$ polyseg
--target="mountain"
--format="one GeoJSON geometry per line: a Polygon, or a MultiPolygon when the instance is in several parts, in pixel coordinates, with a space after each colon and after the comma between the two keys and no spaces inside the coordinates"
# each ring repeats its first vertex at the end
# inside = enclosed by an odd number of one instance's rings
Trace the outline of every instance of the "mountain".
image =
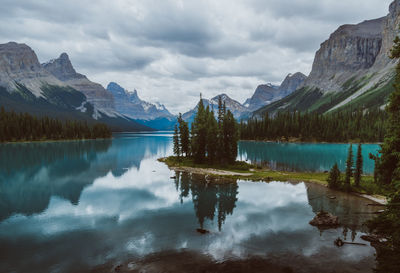
{"type": "Polygon", "coordinates": [[[299,72],[287,75],[286,77],[280,86],[276,86],[271,84],[267,84],[259,85],[256,89],[252,97],[246,100],[246,101],[243,105],[249,109],[249,111],[253,111],[258,109],[273,102],[283,98],[287,96],[293,92],[304,82],[307,77],[303,74],[299,72]]]}
{"type": "Polygon", "coordinates": [[[295,92],[284,98],[262,108],[255,112],[255,116],[260,115],[267,111],[271,112],[291,110],[308,111],[313,111],[321,113],[343,110],[360,107],[365,108],[382,107],[387,103],[388,97],[393,90],[392,84],[394,73],[395,62],[389,58],[391,48],[393,44],[393,39],[399,34],[400,12],[400,0],[396,0],[389,6],[389,14],[384,17],[372,20],[368,20],[358,24],[341,26],[325,41],[321,45],[315,56],[311,73],[295,92]]]}
{"type": "Polygon", "coordinates": [[[68,55],[66,53],[62,53],[57,59],[50,60],[49,62],[42,64],[45,70],[50,73],[59,80],[66,84],[83,93],[87,97],[87,101],[93,104],[95,108],[110,115],[114,115],[115,110],[114,99],[112,95],[104,89],[102,85],[95,83],[91,81],[84,75],[77,73],[72,65],[68,55]]]}
{"type": "MultiPolygon", "coordinates": [[[[55,64],[46,68],[40,64],[35,53],[30,47],[25,44],[19,44],[14,42],[10,42],[5,44],[0,44],[0,107],[4,107],[7,111],[26,112],[38,116],[48,116],[65,120],[72,119],[87,121],[89,123],[94,123],[98,121],[108,124],[113,131],[130,130],[149,130],[149,128],[117,113],[111,107],[97,108],[96,100],[89,101],[84,93],[76,89],[72,86],[68,84],[68,77],[66,71],[72,72],[66,68],[57,61],[58,68],[55,64]],[[61,77],[62,73],[66,75],[66,78],[61,77]]],[[[63,62],[66,56],[62,56],[63,62]]]]}
{"type": "MultiPolygon", "coordinates": [[[[209,100],[210,99],[202,99],[202,100],[204,107],[210,106],[209,107],[214,110],[215,116],[216,117],[217,117],[218,105],[218,100],[220,96],[222,100],[224,102],[225,102],[226,109],[231,111],[235,118],[239,119],[244,115],[250,112],[249,111],[244,105],[243,105],[237,101],[232,99],[228,95],[224,94],[221,94],[216,96],[209,100]]],[[[182,118],[190,123],[193,122],[195,114],[197,113],[198,104],[194,108],[187,112],[182,115],[182,118]]]]}
{"type": "Polygon", "coordinates": [[[140,99],[136,90],[130,92],[114,82],[110,82],[107,87],[107,89],[112,95],[115,103],[115,107],[118,112],[126,116],[135,120],[140,123],[151,127],[160,130],[172,129],[176,121],[176,117],[169,112],[163,104],[157,103],[150,103],[140,99]]]}

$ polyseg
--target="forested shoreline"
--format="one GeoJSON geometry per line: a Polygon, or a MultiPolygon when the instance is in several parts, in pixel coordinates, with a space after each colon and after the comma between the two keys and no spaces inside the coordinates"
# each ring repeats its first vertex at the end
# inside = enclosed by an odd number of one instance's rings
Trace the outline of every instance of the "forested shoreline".
{"type": "Polygon", "coordinates": [[[352,141],[363,142],[382,142],[385,135],[385,123],[387,116],[386,112],[379,109],[375,109],[366,111],[360,110],[348,112],[340,112],[329,114],[290,112],[279,112],[274,116],[267,114],[261,119],[250,119],[246,122],[241,122],[239,127],[240,129],[240,139],[245,140],[291,141],[340,142],[348,142],[352,141]]]}
{"type": "Polygon", "coordinates": [[[108,126],[104,124],[100,123],[89,125],[85,122],[73,120],[62,121],[48,117],[42,117],[38,118],[27,113],[6,112],[3,107],[0,110],[0,142],[44,141],[53,140],[69,140],[86,139],[111,138],[112,134],[108,126]]]}

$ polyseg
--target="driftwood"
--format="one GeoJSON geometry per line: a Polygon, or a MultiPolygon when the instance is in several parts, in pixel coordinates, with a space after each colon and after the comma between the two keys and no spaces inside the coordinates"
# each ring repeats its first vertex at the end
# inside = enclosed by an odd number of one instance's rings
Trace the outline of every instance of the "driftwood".
{"type": "Polygon", "coordinates": [[[362,243],[346,242],[344,241],[339,238],[337,238],[334,242],[334,243],[337,247],[341,247],[345,244],[356,245],[362,246],[366,246],[366,244],[362,243]]]}

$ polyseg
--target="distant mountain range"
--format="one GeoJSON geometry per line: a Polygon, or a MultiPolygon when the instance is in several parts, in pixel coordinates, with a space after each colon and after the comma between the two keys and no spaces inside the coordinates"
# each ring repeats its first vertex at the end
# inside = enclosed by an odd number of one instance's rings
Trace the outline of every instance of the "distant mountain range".
{"type": "MultiPolygon", "coordinates": [[[[245,119],[252,116],[259,117],[268,112],[273,114],[278,111],[304,111],[324,113],[349,109],[362,108],[384,107],[393,88],[394,69],[396,62],[389,58],[394,39],[400,32],[398,27],[400,23],[400,0],[396,0],[391,3],[388,16],[352,25],[342,25],[324,42],[316,53],[311,73],[308,77],[299,72],[287,76],[279,87],[268,83],[259,85],[252,96],[242,104],[225,94],[218,95],[209,100],[204,98],[202,102],[217,111],[219,95],[225,102],[226,106],[237,119],[245,119]]],[[[140,99],[136,90],[128,91],[113,81],[105,88],[101,85],[91,81],[85,76],[76,72],[67,54],[63,53],[56,59],[40,64],[34,51],[27,45],[10,42],[5,44],[0,44],[0,106],[19,112],[27,112],[39,116],[48,115],[55,118],[85,120],[89,123],[99,121],[106,123],[115,131],[157,130],[170,130],[176,122],[176,117],[167,110],[165,106],[159,103],[150,103],[140,99]]],[[[195,105],[191,110],[183,114],[185,120],[192,121],[197,110],[195,105]]]]}
{"type": "Polygon", "coordinates": [[[39,116],[48,116],[56,118],[84,120],[90,123],[99,121],[108,124],[113,131],[127,131],[150,130],[164,128],[166,123],[170,124],[174,117],[164,106],[147,103],[137,98],[136,104],[133,100],[127,102],[134,108],[128,113],[121,105],[121,101],[117,94],[105,89],[100,84],[92,82],[86,76],[76,72],[67,54],[63,53],[57,58],[43,64],[40,64],[34,51],[27,45],[11,42],[4,44],[0,44],[0,105],[7,110],[13,110],[17,112],[27,112],[39,116]],[[136,105],[141,105],[143,112],[137,115],[132,114],[136,105]],[[147,126],[153,124],[157,126],[147,126]]]}

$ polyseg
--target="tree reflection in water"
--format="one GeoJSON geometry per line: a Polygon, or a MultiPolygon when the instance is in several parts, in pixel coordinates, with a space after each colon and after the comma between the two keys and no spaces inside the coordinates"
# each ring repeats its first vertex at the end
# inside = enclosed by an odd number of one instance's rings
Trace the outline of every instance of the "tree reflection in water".
{"type": "Polygon", "coordinates": [[[185,172],[176,171],[176,175],[174,179],[177,191],[180,192],[181,204],[184,198],[188,198],[190,193],[194,205],[195,213],[201,228],[203,229],[205,220],[214,221],[214,218],[217,218],[219,232],[221,230],[227,215],[232,215],[236,205],[238,190],[238,186],[236,181],[232,181],[232,183],[215,183],[215,181],[210,183],[211,178],[201,175],[192,174],[185,172]]]}

